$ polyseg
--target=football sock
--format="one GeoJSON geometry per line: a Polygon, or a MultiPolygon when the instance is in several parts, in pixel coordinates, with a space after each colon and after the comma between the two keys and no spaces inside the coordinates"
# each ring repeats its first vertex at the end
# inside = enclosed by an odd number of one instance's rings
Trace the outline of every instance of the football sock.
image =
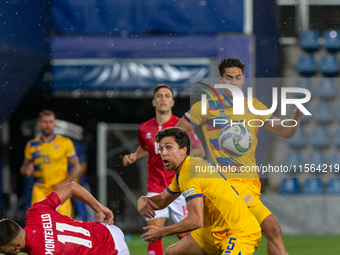
{"type": "Polygon", "coordinates": [[[148,246],[148,255],[163,255],[163,250],[162,239],[159,239],[159,240],[153,243],[149,243],[148,246]]]}

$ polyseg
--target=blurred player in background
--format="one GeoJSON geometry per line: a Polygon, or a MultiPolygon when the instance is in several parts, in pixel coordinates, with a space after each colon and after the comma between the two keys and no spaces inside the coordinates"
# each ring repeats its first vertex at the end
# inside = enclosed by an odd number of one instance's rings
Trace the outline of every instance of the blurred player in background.
{"type": "MultiPolygon", "coordinates": [[[[54,134],[54,128],[56,127],[54,111],[44,110],[39,115],[39,122],[38,124],[41,131],[41,136],[35,138],[29,141],[28,142],[25,149],[25,158],[22,166],[20,170],[23,175],[27,177],[33,174],[35,180],[32,192],[32,204],[41,200],[57,189],[63,186],[63,185],[76,179],[81,175],[81,167],[72,142],[70,139],[54,134]],[[68,175],[68,163],[72,169],[68,175]]],[[[72,211],[71,201],[68,199],[58,211],[60,213],[71,217],[72,211]]]]}
{"type": "Polygon", "coordinates": [[[159,195],[148,197],[142,196],[138,201],[138,210],[143,216],[152,218],[155,214],[155,210],[162,209],[182,194],[185,198],[188,210],[188,216],[179,223],[166,227],[150,226],[144,227],[147,232],[141,236],[145,241],[154,242],[164,236],[191,231],[193,231],[175,244],[167,248],[166,253],[173,255],[177,254],[196,255],[216,254],[245,255],[255,254],[254,253],[260,244],[261,236],[261,229],[256,219],[228,180],[222,177],[216,172],[211,173],[206,171],[200,173],[197,168],[205,169],[211,167],[210,163],[200,158],[190,156],[190,139],[188,134],[184,129],[173,127],[159,131],[155,138],[160,145],[161,155],[166,171],[172,170],[176,173],[170,185],[159,195]]]}
{"type": "Polygon", "coordinates": [[[110,255],[130,255],[129,251],[124,239],[124,234],[119,228],[113,225],[113,215],[111,210],[101,204],[84,188],[76,183],[68,183],[39,202],[32,205],[27,212],[25,218],[25,228],[23,229],[15,222],[9,219],[2,219],[0,222],[0,252],[4,254],[16,254],[23,252],[30,254],[52,254],[75,255],[97,254],[110,255]],[[59,206],[69,200],[71,197],[79,200],[89,205],[96,213],[99,222],[87,222],[77,221],[69,217],[60,214],[56,210],[59,206]]]}
{"type": "MultiPolygon", "coordinates": [[[[173,91],[168,85],[160,84],[154,89],[154,98],[151,102],[155,108],[156,117],[148,121],[141,124],[139,128],[138,135],[139,146],[135,153],[128,154],[123,157],[123,165],[126,166],[135,162],[148,156],[148,176],[147,181],[148,191],[147,196],[156,195],[163,192],[166,187],[170,184],[175,173],[166,171],[164,168],[159,149],[159,144],[154,141],[154,137],[158,131],[168,127],[174,127],[180,119],[172,114],[172,107],[174,106],[173,91]]],[[[166,219],[170,217],[176,223],[184,219],[187,214],[186,204],[183,196],[182,195],[166,208],[165,209],[157,211],[156,216],[151,220],[146,218],[148,225],[164,226],[166,219]]],[[[206,155],[202,144],[195,133],[191,133],[193,152],[195,156],[203,157],[206,155]]],[[[161,239],[156,242],[148,244],[148,254],[153,255],[163,255],[163,247],[161,239]]],[[[180,238],[184,236],[184,234],[177,236],[180,238]]]]}
{"type": "MultiPolygon", "coordinates": [[[[184,115],[176,126],[181,127],[188,131],[195,128],[196,126],[201,125],[211,155],[216,165],[225,166],[236,166],[238,171],[241,166],[256,166],[255,155],[255,151],[257,144],[257,133],[259,128],[247,126],[253,137],[253,144],[251,149],[244,156],[238,157],[232,157],[225,154],[219,147],[218,142],[218,138],[221,131],[226,125],[212,125],[214,119],[223,117],[227,119],[231,117],[233,121],[240,121],[245,120],[245,124],[251,119],[262,120],[266,129],[284,138],[292,138],[298,130],[300,122],[300,118],[305,115],[297,108],[294,109],[291,119],[295,120],[298,124],[294,127],[283,127],[281,124],[281,120],[273,115],[266,115],[262,116],[251,113],[248,107],[248,101],[245,99],[245,115],[233,115],[233,96],[229,89],[223,89],[223,93],[220,97],[222,102],[222,106],[217,99],[218,104],[209,104],[213,100],[208,100],[207,105],[207,115],[201,115],[201,102],[195,103],[189,111],[184,115]]],[[[269,255],[284,255],[288,254],[283,243],[281,229],[276,219],[260,200],[261,184],[257,173],[250,173],[249,178],[228,178],[232,183],[260,224],[264,235],[267,239],[267,249],[269,255]]],[[[220,84],[230,84],[242,89],[245,80],[244,75],[244,70],[245,64],[236,58],[228,58],[221,61],[218,67],[220,75],[219,78],[220,84]]],[[[269,109],[254,97],[253,102],[254,109],[265,110],[269,109]]],[[[294,126],[295,121],[286,121],[285,125],[290,126],[294,126]]],[[[255,127],[260,125],[253,124],[255,127]]]]}

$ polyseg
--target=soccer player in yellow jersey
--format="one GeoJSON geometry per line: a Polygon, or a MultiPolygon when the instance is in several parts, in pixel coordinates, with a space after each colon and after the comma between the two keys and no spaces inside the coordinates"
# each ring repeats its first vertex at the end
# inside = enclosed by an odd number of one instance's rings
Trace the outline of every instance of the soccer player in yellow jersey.
{"type": "MultiPolygon", "coordinates": [[[[32,192],[32,204],[43,199],[51,193],[65,184],[74,180],[80,176],[81,172],[81,168],[78,157],[76,154],[74,146],[70,139],[54,134],[54,128],[56,127],[55,118],[55,114],[49,110],[44,110],[39,115],[39,122],[38,124],[41,131],[41,136],[28,141],[25,150],[25,158],[22,166],[20,170],[24,176],[29,176],[33,173],[35,181],[32,192]],[[68,175],[68,163],[72,168],[71,172],[68,175]]],[[[69,200],[58,209],[58,212],[71,217],[72,212],[71,201],[69,200]]]]}
{"type": "MultiPolygon", "coordinates": [[[[294,109],[291,119],[295,120],[297,124],[295,127],[285,127],[281,125],[281,120],[273,115],[268,115],[260,116],[250,112],[248,106],[248,101],[245,97],[245,115],[233,115],[233,95],[229,89],[223,89],[223,94],[220,96],[222,104],[218,101],[216,106],[212,100],[207,100],[207,115],[201,115],[201,102],[195,103],[192,107],[181,119],[176,126],[189,131],[199,125],[201,125],[210,153],[216,165],[222,166],[234,166],[238,170],[243,166],[249,167],[256,166],[255,157],[255,152],[257,144],[257,137],[258,127],[252,127],[247,124],[249,120],[254,119],[261,120],[266,129],[284,138],[292,138],[299,128],[300,120],[304,115],[298,108],[294,109]],[[244,156],[238,157],[232,157],[227,155],[219,148],[218,139],[220,133],[226,124],[222,125],[214,125],[211,123],[220,123],[217,119],[232,119],[232,122],[245,120],[247,127],[252,134],[253,142],[252,148],[244,156]]],[[[281,229],[276,219],[260,200],[260,195],[261,185],[257,173],[249,173],[249,178],[229,178],[231,174],[227,177],[243,199],[260,224],[263,234],[267,239],[267,250],[269,255],[284,255],[288,254],[284,246],[282,239],[281,229]]],[[[242,89],[245,80],[244,73],[245,64],[236,58],[228,58],[221,61],[218,67],[220,73],[219,80],[220,84],[230,84],[242,89]]],[[[253,105],[255,109],[262,110],[267,110],[268,108],[255,98],[253,98],[253,105]]],[[[295,122],[291,120],[286,122],[284,126],[294,126],[295,122]]],[[[260,126],[260,120],[258,124],[252,122],[252,126],[260,126]]]]}
{"type": "Polygon", "coordinates": [[[260,243],[261,237],[261,229],[256,219],[247,207],[230,182],[216,172],[212,174],[200,171],[196,171],[196,167],[201,168],[212,166],[207,162],[200,158],[189,156],[190,152],[190,139],[188,134],[184,129],[173,127],[169,127],[158,132],[155,138],[159,145],[164,166],[167,171],[173,170],[176,174],[171,183],[161,194],[149,197],[142,196],[138,201],[138,208],[140,213],[144,216],[150,218],[155,217],[155,211],[164,208],[182,194],[185,198],[187,204],[188,216],[178,223],[170,226],[160,227],[153,225],[144,227],[147,232],[141,236],[145,241],[154,242],[164,236],[193,231],[176,243],[166,249],[166,254],[171,254],[204,255],[211,254],[248,255],[253,254],[260,243]]]}

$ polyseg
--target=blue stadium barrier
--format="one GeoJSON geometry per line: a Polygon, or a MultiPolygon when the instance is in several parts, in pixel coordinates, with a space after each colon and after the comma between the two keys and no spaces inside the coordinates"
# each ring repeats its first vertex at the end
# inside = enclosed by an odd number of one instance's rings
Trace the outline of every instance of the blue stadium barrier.
{"type": "Polygon", "coordinates": [[[339,65],[337,56],[334,54],[326,54],[328,55],[324,55],[321,60],[320,69],[323,75],[328,76],[334,76],[338,74],[339,72],[339,65]]]}
{"type": "Polygon", "coordinates": [[[330,146],[330,135],[328,129],[325,127],[317,127],[313,129],[311,136],[311,142],[313,147],[318,148],[326,148],[330,146]]]}
{"type": "Polygon", "coordinates": [[[288,143],[290,147],[295,148],[302,148],[306,146],[307,142],[307,138],[305,130],[303,127],[300,127],[297,132],[294,136],[293,138],[288,139],[288,143]]]}
{"type": "Polygon", "coordinates": [[[303,194],[308,195],[321,195],[323,192],[323,188],[322,179],[320,178],[308,178],[307,180],[306,178],[303,188],[303,194]]]}
{"type": "MultiPolygon", "coordinates": [[[[312,93],[310,94],[314,94],[312,92],[312,80],[309,78],[300,78],[302,79],[298,79],[295,84],[295,87],[302,88],[309,90],[312,93]]],[[[301,93],[297,93],[295,94],[297,98],[304,98],[305,96],[305,94],[301,93]]]]}
{"type": "Polygon", "coordinates": [[[293,172],[293,166],[296,166],[303,165],[302,155],[301,155],[300,151],[291,151],[287,153],[284,158],[283,165],[288,167],[292,167],[291,169],[293,172]]]}
{"type": "MultiPolygon", "coordinates": [[[[310,172],[314,171],[312,170],[318,168],[324,169],[323,168],[325,163],[326,165],[327,163],[326,158],[324,152],[322,151],[313,151],[315,152],[311,152],[308,157],[308,161],[305,163],[309,165],[310,172]]],[[[315,173],[318,173],[318,171],[315,171],[315,173]]]]}
{"type": "Polygon", "coordinates": [[[334,179],[330,179],[327,186],[327,194],[330,195],[340,195],[340,178],[332,178],[334,179]]]}
{"type": "Polygon", "coordinates": [[[310,31],[305,31],[301,33],[300,38],[300,47],[304,50],[309,52],[316,51],[319,49],[319,45],[318,40],[320,35],[319,31],[315,30],[308,30],[310,31]]]}
{"type": "Polygon", "coordinates": [[[331,103],[327,102],[322,102],[318,103],[315,109],[314,114],[316,122],[320,123],[321,124],[328,124],[333,122],[333,111],[331,103]]]}
{"type": "Polygon", "coordinates": [[[318,85],[317,93],[320,99],[334,99],[336,95],[336,87],[334,83],[334,80],[330,78],[323,78],[325,79],[321,79],[318,85]]]}
{"type": "Polygon", "coordinates": [[[298,194],[300,189],[299,185],[298,180],[297,178],[285,178],[283,179],[282,179],[279,190],[279,193],[283,195],[293,195],[298,194]]]}
{"type": "Polygon", "coordinates": [[[301,75],[305,75],[307,76],[314,75],[316,72],[316,63],[315,58],[313,54],[304,54],[300,56],[297,67],[298,71],[301,75]]]}
{"type": "Polygon", "coordinates": [[[335,52],[340,50],[340,30],[336,30],[330,29],[329,30],[325,30],[323,33],[323,37],[325,41],[324,47],[329,51],[335,52]]]}
{"type": "MultiPolygon", "coordinates": [[[[333,136],[333,141],[335,146],[339,148],[340,148],[340,128],[337,128],[335,131],[335,132],[333,136]]],[[[340,165],[340,162],[339,163],[340,165]]]]}

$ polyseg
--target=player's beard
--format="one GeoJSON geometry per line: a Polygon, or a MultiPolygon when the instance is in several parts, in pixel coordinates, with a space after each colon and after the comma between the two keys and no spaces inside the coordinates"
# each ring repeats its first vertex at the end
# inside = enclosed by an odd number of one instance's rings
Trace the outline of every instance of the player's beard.
{"type": "Polygon", "coordinates": [[[49,136],[53,135],[53,129],[44,129],[46,130],[41,130],[42,134],[46,137],[50,137],[49,136]]]}

